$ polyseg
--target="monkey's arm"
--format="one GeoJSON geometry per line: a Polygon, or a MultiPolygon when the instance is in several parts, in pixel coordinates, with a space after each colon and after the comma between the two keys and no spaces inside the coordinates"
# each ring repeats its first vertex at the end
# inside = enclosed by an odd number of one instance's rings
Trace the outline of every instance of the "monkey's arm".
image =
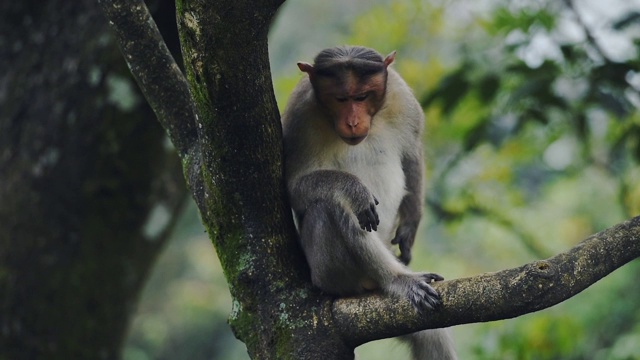
{"type": "Polygon", "coordinates": [[[358,220],[360,226],[363,230],[372,231],[376,231],[379,223],[379,218],[376,210],[377,200],[356,176],[345,172],[334,170],[317,170],[293,180],[293,183],[289,184],[290,198],[292,207],[297,213],[304,214],[307,208],[316,201],[331,201],[337,206],[345,206],[354,213],[358,220]]]}
{"type": "Polygon", "coordinates": [[[405,153],[402,159],[402,166],[405,176],[405,184],[407,192],[400,205],[399,210],[399,224],[392,244],[399,244],[400,254],[399,258],[405,265],[410,263],[412,257],[411,250],[414,243],[417,230],[422,214],[423,184],[424,164],[422,158],[422,147],[420,146],[416,149],[412,149],[411,153],[405,153]]]}

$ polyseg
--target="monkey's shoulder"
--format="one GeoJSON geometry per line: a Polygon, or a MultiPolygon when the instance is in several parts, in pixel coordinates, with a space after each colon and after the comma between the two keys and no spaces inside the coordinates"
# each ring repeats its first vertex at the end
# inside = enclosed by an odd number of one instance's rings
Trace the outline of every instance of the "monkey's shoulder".
{"type": "Polygon", "coordinates": [[[414,95],[412,90],[400,76],[395,72],[390,72],[387,93],[384,105],[379,112],[379,116],[387,119],[388,123],[400,128],[404,130],[408,130],[414,133],[421,133],[424,126],[424,115],[421,107],[414,95]]]}
{"type": "Polygon", "coordinates": [[[295,120],[306,113],[314,112],[318,110],[318,106],[315,97],[312,86],[309,80],[308,76],[304,76],[298,83],[290,95],[286,106],[282,116],[282,121],[285,126],[290,122],[295,120]]]}

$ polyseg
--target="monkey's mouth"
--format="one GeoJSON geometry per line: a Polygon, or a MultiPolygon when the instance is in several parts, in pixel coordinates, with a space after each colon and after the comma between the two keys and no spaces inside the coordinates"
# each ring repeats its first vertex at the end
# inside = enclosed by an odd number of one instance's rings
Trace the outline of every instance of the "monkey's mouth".
{"type": "Polygon", "coordinates": [[[350,145],[356,145],[363,141],[367,136],[366,134],[365,136],[355,137],[341,137],[344,142],[350,145]]]}

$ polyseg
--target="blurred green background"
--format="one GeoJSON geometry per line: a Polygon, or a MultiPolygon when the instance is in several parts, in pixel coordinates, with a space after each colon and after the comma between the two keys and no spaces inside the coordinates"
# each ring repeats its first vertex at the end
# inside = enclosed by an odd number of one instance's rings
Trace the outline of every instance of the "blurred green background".
{"type": "MultiPolygon", "coordinates": [[[[395,66],[414,90],[426,113],[427,188],[426,209],[411,268],[437,272],[450,279],[513,267],[566,250],[589,235],[640,213],[640,51],[640,0],[510,1],[331,0],[327,1],[289,0],[283,7],[270,34],[273,79],[281,112],[288,95],[301,76],[294,63],[299,60],[310,61],[319,50],[339,44],[356,44],[372,47],[384,54],[398,50],[395,66]]],[[[164,359],[248,359],[244,345],[235,339],[225,321],[231,308],[228,291],[214,250],[202,228],[195,206],[190,204],[152,274],[131,327],[124,353],[125,360],[164,359]]],[[[573,298],[553,308],[511,320],[454,327],[454,335],[460,359],[640,359],[640,265],[636,260],[573,298]]],[[[356,351],[360,359],[408,358],[406,349],[391,339],[364,345],[356,351]]]]}

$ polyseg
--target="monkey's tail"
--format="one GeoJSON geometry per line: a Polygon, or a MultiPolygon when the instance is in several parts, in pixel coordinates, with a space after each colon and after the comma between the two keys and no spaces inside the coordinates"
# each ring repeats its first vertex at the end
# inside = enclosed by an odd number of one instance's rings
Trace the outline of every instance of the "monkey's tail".
{"type": "Polygon", "coordinates": [[[450,329],[435,329],[431,330],[426,330],[403,336],[400,339],[409,343],[411,350],[413,360],[456,360],[457,358],[453,341],[451,334],[450,329]]]}

